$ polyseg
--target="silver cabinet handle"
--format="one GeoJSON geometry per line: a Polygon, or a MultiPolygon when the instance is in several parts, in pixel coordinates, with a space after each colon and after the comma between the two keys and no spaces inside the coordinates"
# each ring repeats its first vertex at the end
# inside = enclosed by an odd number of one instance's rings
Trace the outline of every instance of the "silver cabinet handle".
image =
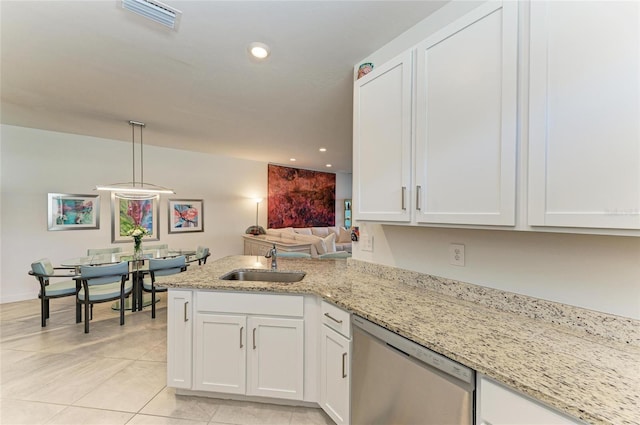
{"type": "Polygon", "coordinates": [[[253,348],[255,351],[256,347],[256,328],[253,328],[253,348]]]}
{"type": "Polygon", "coordinates": [[[328,317],[330,319],[339,324],[343,323],[343,321],[341,320],[339,320],[333,317],[328,313],[324,313],[324,316],[328,317]]]}
{"type": "Polygon", "coordinates": [[[189,302],[187,300],[184,304],[184,322],[187,322],[189,320],[188,317],[188,306],[189,302]]]}
{"type": "Polygon", "coordinates": [[[240,347],[242,350],[243,346],[243,331],[244,327],[241,327],[240,330],[240,347]]]}
{"type": "Polygon", "coordinates": [[[404,185],[402,188],[402,193],[401,208],[402,210],[406,210],[406,205],[405,201],[406,195],[406,188],[404,185]]]}
{"type": "Polygon", "coordinates": [[[346,378],[347,377],[346,370],[346,360],[347,354],[346,352],[342,354],[342,378],[346,378]]]}
{"type": "Polygon", "coordinates": [[[421,187],[419,184],[417,187],[416,185],[416,210],[420,211],[421,209],[421,203],[420,199],[421,187]]]}

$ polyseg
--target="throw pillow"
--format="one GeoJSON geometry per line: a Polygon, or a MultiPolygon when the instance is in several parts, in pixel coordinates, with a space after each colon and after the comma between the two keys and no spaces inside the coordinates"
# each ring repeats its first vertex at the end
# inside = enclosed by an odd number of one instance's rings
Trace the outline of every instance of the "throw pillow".
{"type": "Polygon", "coordinates": [[[351,232],[345,228],[340,226],[339,231],[339,237],[337,242],[340,243],[349,243],[352,241],[351,238],[351,232]]]}
{"type": "Polygon", "coordinates": [[[336,252],[336,236],[333,232],[326,237],[322,239],[322,242],[324,246],[324,251],[326,252],[320,253],[319,251],[319,254],[329,253],[334,252],[336,252]]]}

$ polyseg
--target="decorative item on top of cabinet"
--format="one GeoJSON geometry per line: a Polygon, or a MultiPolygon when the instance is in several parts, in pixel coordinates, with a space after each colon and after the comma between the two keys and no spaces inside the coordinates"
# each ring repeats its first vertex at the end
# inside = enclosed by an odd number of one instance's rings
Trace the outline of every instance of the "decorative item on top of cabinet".
{"type": "Polygon", "coordinates": [[[528,224],[532,226],[554,226],[571,228],[616,229],[640,229],[640,84],[640,38],[637,31],[640,26],[640,2],[577,2],[533,1],[530,10],[529,117],[528,174],[528,224]]]}
{"type": "Polygon", "coordinates": [[[410,157],[411,153],[412,51],[407,51],[356,81],[354,86],[353,193],[354,219],[400,222],[410,222],[410,157]]]}
{"type": "Polygon", "coordinates": [[[517,83],[518,1],[500,2],[489,2],[473,10],[429,37],[417,47],[416,95],[417,99],[416,123],[415,200],[415,222],[422,223],[515,226],[516,183],[517,101],[517,83]]]}

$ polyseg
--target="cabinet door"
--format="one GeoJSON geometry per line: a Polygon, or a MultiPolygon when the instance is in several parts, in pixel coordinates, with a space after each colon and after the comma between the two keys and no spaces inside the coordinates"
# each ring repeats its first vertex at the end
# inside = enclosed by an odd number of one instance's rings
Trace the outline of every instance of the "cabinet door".
{"type": "Polygon", "coordinates": [[[350,371],[351,341],[323,324],[321,332],[321,393],[320,404],[322,408],[338,425],[350,423],[350,371]]]}
{"type": "Polygon", "coordinates": [[[483,225],[515,225],[517,82],[517,14],[518,2],[503,2],[491,2],[476,9],[434,34],[418,46],[417,56],[416,167],[415,173],[416,185],[416,222],[483,225]]]}
{"type": "Polygon", "coordinates": [[[191,389],[192,381],[192,291],[183,291],[169,290],[167,300],[168,309],[167,316],[167,386],[177,388],[191,389]]]}
{"type": "Polygon", "coordinates": [[[260,317],[249,317],[249,324],[250,334],[248,335],[249,349],[248,373],[249,379],[247,394],[299,400],[303,400],[304,370],[304,321],[300,319],[291,319],[260,317]]]}
{"type": "Polygon", "coordinates": [[[410,210],[409,201],[411,138],[412,67],[411,52],[407,52],[376,69],[356,82],[354,89],[354,108],[353,173],[354,183],[353,204],[355,220],[369,220],[410,222],[410,210]]]}
{"type": "Polygon", "coordinates": [[[477,404],[477,415],[476,424],[481,425],[533,425],[537,424],[544,425],[578,425],[582,423],[554,411],[492,381],[482,377],[478,381],[477,396],[479,400],[477,404]]]}
{"type": "Polygon", "coordinates": [[[528,224],[534,226],[550,226],[617,229],[640,229],[640,95],[640,2],[585,2],[531,1],[530,32],[530,67],[528,224]]]}
{"type": "Polygon", "coordinates": [[[247,320],[245,315],[228,315],[206,314],[197,314],[195,333],[195,354],[194,389],[239,394],[245,394],[246,388],[246,328],[247,320]]]}

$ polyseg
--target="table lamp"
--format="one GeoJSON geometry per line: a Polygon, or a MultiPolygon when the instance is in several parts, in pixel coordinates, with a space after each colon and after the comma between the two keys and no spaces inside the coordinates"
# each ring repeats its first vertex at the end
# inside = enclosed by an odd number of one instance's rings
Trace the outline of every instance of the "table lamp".
{"type": "Polygon", "coordinates": [[[257,198],[256,200],[255,198],[256,206],[256,224],[251,226],[247,228],[245,232],[246,234],[250,234],[255,236],[259,235],[266,234],[266,232],[264,228],[258,224],[259,222],[259,214],[258,216],[259,210],[259,205],[262,201],[262,198],[257,198]]]}

